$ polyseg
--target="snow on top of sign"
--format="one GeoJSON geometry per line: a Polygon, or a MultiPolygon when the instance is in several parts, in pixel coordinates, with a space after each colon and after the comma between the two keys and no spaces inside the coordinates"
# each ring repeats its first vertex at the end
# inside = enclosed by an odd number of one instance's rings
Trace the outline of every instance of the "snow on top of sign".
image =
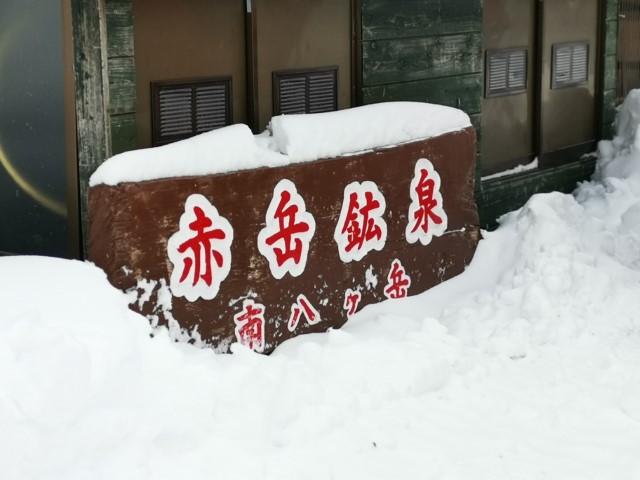
{"type": "Polygon", "coordinates": [[[271,118],[271,129],[279,151],[298,161],[309,161],[321,158],[328,158],[389,145],[394,145],[424,138],[434,137],[471,126],[469,116],[460,110],[440,105],[412,102],[393,102],[370,105],[321,114],[303,115],[283,115],[271,118]]]}
{"type": "Polygon", "coordinates": [[[333,157],[437,136],[471,126],[469,118],[464,112],[450,107],[416,102],[390,102],[319,114],[297,115],[283,115],[273,118],[266,132],[254,136],[246,125],[238,124],[207,132],[185,140],[158,147],[130,151],[114,156],[103,163],[90,178],[90,185],[104,184],[113,185],[123,182],[133,182],[174,177],[216,174],[262,167],[274,167],[295,163],[333,157]]]}
{"type": "Polygon", "coordinates": [[[262,163],[257,163],[257,143],[250,129],[245,124],[237,124],[198,135],[191,138],[158,147],[129,151],[110,158],[101,165],[90,178],[90,186],[100,184],[115,185],[122,182],[133,182],[164,178],[195,175],[204,175],[236,170],[240,167],[249,168],[270,165],[272,157],[266,149],[261,158],[262,163]]]}

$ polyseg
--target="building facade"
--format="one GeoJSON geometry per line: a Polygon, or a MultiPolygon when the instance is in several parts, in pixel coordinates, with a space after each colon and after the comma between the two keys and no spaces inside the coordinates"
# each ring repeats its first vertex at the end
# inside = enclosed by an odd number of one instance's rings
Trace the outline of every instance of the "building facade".
{"type": "MultiPolygon", "coordinates": [[[[29,242],[28,230],[19,242],[9,242],[11,222],[18,222],[20,207],[8,200],[9,209],[0,216],[0,250],[12,253],[39,253],[81,256],[81,234],[86,231],[86,197],[90,175],[105,158],[120,152],[167,143],[228,124],[245,123],[256,133],[263,131],[272,115],[283,113],[313,113],[387,101],[412,100],[450,105],[468,112],[478,135],[476,197],[483,227],[491,227],[501,214],[519,207],[534,193],[554,190],[571,191],[577,181],[588,178],[594,167],[593,153],[598,140],[611,136],[616,102],[638,82],[637,51],[633,18],[640,2],[625,0],[465,0],[182,0],[63,0],[59,15],[60,89],[65,142],[57,170],[66,170],[66,249],[46,249],[46,242],[29,242]]],[[[25,191],[14,178],[5,180],[21,193],[25,191]]],[[[39,196],[25,196],[46,211],[39,196]]],[[[0,146],[6,128],[0,124],[0,146]]]]}

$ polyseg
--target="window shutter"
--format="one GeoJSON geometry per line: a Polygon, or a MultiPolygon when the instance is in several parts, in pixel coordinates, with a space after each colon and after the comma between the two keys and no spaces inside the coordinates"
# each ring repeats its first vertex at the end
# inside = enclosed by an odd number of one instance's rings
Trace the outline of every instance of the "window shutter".
{"type": "Polygon", "coordinates": [[[295,114],[302,113],[306,113],[306,99],[307,95],[306,78],[302,76],[300,77],[285,77],[281,79],[279,87],[280,99],[280,109],[279,113],[295,114]]]}
{"type": "Polygon", "coordinates": [[[285,114],[318,113],[337,110],[337,66],[303,70],[292,70],[273,72],[273,89],[274,115],[285,114]]]}
{"type": "Polygon", "coordinates": [[[200,133],[225,126],[230,123],[227,110],[229,105],[228,90],[226,85],[209,85],[195,87],[196,126],[196,132],[200,133]]]}
{"type": "Polygon", "coordinates": [[[486,97],[517,93],[526,91],[527,75],[527,49],[508,49],[506,50],[491,50],[486,52],[486,66],[485,95],[486,97]]]}
{"type": "Polygon", "coordinates": [[[185,81],[151,82],[152,98],[152,145],[157,146],[190,137],[195,135],[231,124],[232,119],[231,104],[231,77],[217,77],[185,81]]]}
{"type": "Polygon", "coordinates": [[[308,79],[308,113],[319,113],[337,110],[337,98],[336,71],[321,73],[313,74],[309,74],[308,79]]]}
{"type": "Polygon", "coordinates": [[[161,137],[167,137],[191,134],[193,130],[192,117],[192,96],[190,88],[173,88],[158,91],[159,115],[160,122],[159,129],[161,137]]]}
{"type": "Polygon", "coordinates": [[[587,83],[588,79],[588,43],[584,42],[572,42],[570,43],[554,44],[552,47],[552,88],[570,87],[587,83]]]}

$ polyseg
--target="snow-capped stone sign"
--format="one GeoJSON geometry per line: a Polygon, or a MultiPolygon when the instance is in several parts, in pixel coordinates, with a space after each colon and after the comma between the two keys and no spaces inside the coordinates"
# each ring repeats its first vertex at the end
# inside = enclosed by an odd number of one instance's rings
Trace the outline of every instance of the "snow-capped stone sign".
{"type": "Polygon", "coordinates": [[[272,119],[269,133],[254,136],[240,124],[159,148],[131,152],[111,158],[97,170],[91,180],[89,258],[105,270],[112,284],[131,294],[131,308],[147,316],[153,324],[168,324],[177,337],[203,343],[225,353],[234,342],[266,354],[291,336],[339,327],[369,303],[415,295],[461,272],[472,258],[479,238],[478,216],[474,200],[475,134],[465,113],[447,107],[412,103],[393,103],[362,107],[328,114],[283,116],[272,119]]]}

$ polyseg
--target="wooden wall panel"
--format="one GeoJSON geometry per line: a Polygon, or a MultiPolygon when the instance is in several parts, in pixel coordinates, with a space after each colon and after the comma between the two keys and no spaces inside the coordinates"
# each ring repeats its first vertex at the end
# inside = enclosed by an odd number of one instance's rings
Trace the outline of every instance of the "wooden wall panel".
{"type": "Polygon", "coordinates": [[[362,103],[367,104],[385,101],[419,101],[446,105],[460,108],[475,119],[474,125],[480,125],[482,90],[482,0],[361,0],[361,28],[356,30],[361,33],[361,63],[362,103]]]}
{"type": "Polygon", "coordinates": [[[380,40],[365,42],[363,46],[363,63],[369,67],[363,71],[363,85],[367,86],[467,74],[480,72],[482,68],[481,62],[482,40],[480,33],[470,33],[440,37],[433,36],[403,39],[380,40]]]}
{"type": "Polygon", "coordinates": [[[136,111],[136,78],[134,57],[133,10],[132,0],[104,0],[104,4],[107,32],[107,45],[109,92],[109,103],[108,112],[110,117],[112,153],[117,154],[129,150],[137,148],[137,142],[136,135],[131,135],[131,122],[132,116],[136,111]]]}
{"type": "Polygon", "coordinates": [[[110,97],[109,114],[115,115],[135,112],[136,99],[135,80],[135,67],[133,57],[117,57],[108,59],[110,97]]]}
{"type": "Polygon", "coordinates": [[[601,119],[602,123],[601,128],[601,137],[606,139],[612,137],[614,133],[615,110],[616,102],[621,100],[617,91],[618,83],[618,60],[618,42],[619,0],[602,0],[606,2],[606,18],[604,23],[605,35],[604,41],[603,84],[603,91],[601,108],[602,112],[601,119]]]}
{"type": "Polygon", "coordinates": [[[406,38],[428,36],[435,36],[468,32],[477,32],[481,30],[482,18],[482,4],[480,0],[404,0],[400,1],[386,0],[362,0],[362,37],[364,41],[371,40],[406,38]]]}
{"type": "Polygon", "coordinates": [[[386,101],[419,101],[450,106],[461,109],[470,114],[479,114],[482,95],[482,77],[480,73],[474,74],[439,78],[374,86],[363,88],[363,98],[365,104],[376,103],[386,101]]]}
{"type": "Polygon", "coordinates": [[[112,148],[114,152],[123,152],[135,148],[137,136],[136,113],[134,112],[115,115],[111,115],[110,119],[112,136],[112,148]]]}
{"type": "Polygon", "coordinates": [[[88,228],[88,203],[89,177],[102,162],[111,155],[111,145],[110,124],[107,112],[109,95],[106,73],[106,29],[102,0],[71,0],[71,10],[73,34],[76,116],[79,196],[81,228],[85,253],[88,228]]]}
{"type": "Polygon", "coordinates": [[[132,56],[134,53],[132,37],[133,37],[133,20],[131,0],[106,0],[105,5],[107,28],[107,53],[109,57],[123,57],[132,56]]]}

